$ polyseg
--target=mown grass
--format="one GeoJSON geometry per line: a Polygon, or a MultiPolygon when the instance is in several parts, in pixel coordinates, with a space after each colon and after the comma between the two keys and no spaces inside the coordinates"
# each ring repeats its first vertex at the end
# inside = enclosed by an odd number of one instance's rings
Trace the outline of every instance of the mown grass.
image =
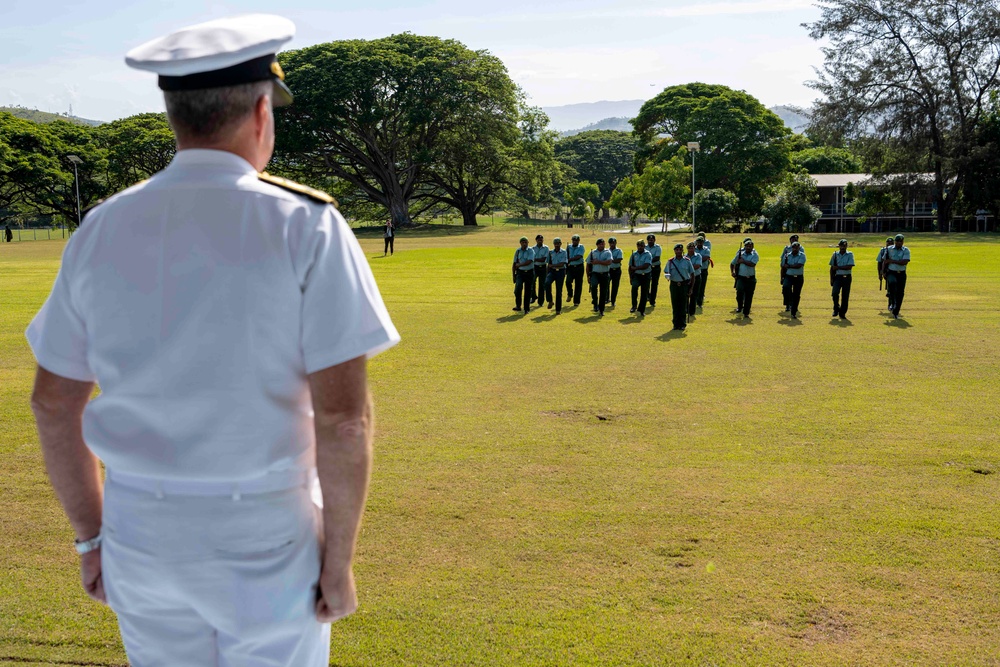
{"type": "MultiPolygon", "coordinates": [[[[604,319],[593,319],[586,303],[555,318],[544,308],[525,317],[511,312],[510,260],[517,237],[535,230],[497,226],[472,230],[456,227],[398,236],[395,257],[381,258],[382,239],[361,235],[403,343],[370,364],[378,416],[375,472],[356,566],[362,609],[333,628],[334,665],[843,665],[997,665],[1000,650],[1000,523],[996,510],[1000,473],[997,439],[1000,390],[1000,243],[996,237],[926,235],[907,238],[914,259],[900,322],[887,318],[873,265],[880,237],[850,237],[859,263],[848,324],[831,320],[826,265],[836,237],[804,236],[808,258],[801,324],[789,324],[782,311],[776,263],[784,239],[756,237],[762,261],[752,324],[735,319],[732,283],[723,267],[735,251],[737,237],[714,237],[718,268],[710,277],[705,310],[683,335],[671,334],[668,298],[643,321],[629,317],[627,292],[604,319]]],[[[63,244],[53,242],[0,247],[0,415],[2,544],[7,566],[0,588],[0,659],[124,663],[112,614],[86,601],[79,589],[68,529],[45,479],[27,402],[33,365],[21,332],[48,292],[63,244]]]]}

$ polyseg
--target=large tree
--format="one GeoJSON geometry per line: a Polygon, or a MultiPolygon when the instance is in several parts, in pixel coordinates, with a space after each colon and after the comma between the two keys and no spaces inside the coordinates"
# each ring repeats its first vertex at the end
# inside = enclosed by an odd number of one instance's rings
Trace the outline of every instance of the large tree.
{"type": "Polygon", "coordinates": [[[852,174],[861,173],[863,166],[861,160],[849,149],[824,146],[803,149],[790,155],[793,166],[799,169],[804,169],[810,174],[852,174]]]}
{"type": "Polygon", "coordinates": [[[997,87],[1000,70],[1000,13],[997,0],[821,0],[822,18],[807,26],[813,38],[827,41],[824,66],[813,86],[825,96],[815,107],[813,123],[823,128],[824,134],[855,139],[874,138],[864,143],[878,173],[928,171],[934,174],[933,195],[937,205],[939,231],[947,231],[956,202],[965,185],[989,93],[997,87]]]}
{"type": "Polygon", "coordinates": [[[109,189],[116,191],[126,188],[165,168],[173,158],[176,151],[175,140],[164,113],[143,113],[115,121],[99,127],[96,131],[100,143],[107,152],[108,164],[107,181],[109,189]]]}
{"type": "Polygon", "coordinates": [[[461,152],[460,142],[481,129],[465,124],[486,121],[491,111],[503,116],[499,125],[516,121],[516,111],[512,106],[514,89],[500,60],[484,51],[473,51],[456,41],[405,33],[375,40],[351,40],[325,43],[279,55],[296,103],[277,111],[277,160],[284,171],[297,174],[309,183],[332,175],[355,186],[371,200],[384,206],[396,224],[410,224],[412,201],[440,199],[441,184],[446,180],[454,186],[451,198],[461,191],[473,202],[482,194],[467,190],[457,177],[474,163],[479,166],[488,150],[461,152]],[[456,172],[446,176],[428,174],[431,167],[450,157],[461,163],[456,172]]]}
{"type": "Polygon", "coordinates": [[[594,130],[584,132],[559,140],[555,147],[557,159],[575,170],[578,178],[598,185],[604,201],[610,200],[615,189],[622,180],[634,173],[634,164],[638,143],[633,134],[611,130],[594,130]]]}
{"type": "Polygon", "coordinates": [[[789,153],[793,143],[791,130],[787,128],[781,119],[749,94],[720,85],[690,83],[667,88],[643,105],[632,124],[643,145],[637,155],[637,165],[641,170],[648,161],[659,162],[678,154],[690,142],[700,142],[700,152],[696,158],[697,188],[723,188],[737,195],[739,204],[736,215],[743,218],[759,215],[769,186],[778,181],[789,165],[789,153]]]}

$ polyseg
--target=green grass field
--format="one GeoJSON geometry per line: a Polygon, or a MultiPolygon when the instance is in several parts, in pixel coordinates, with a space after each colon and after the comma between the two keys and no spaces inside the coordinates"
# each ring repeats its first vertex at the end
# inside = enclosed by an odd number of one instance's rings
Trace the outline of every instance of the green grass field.
{"type": "MultiPolygon", "coordinates": [[[[628,292],[603,319],[593,318],[587,303],[556,318],[544,308],[525,317],[514,313],[509,264],[518,237],[534,230],[501,226],[471,230],[455,227],[399,235],[396,256],[382,259],[380,237],[362,239],[403,343],[370,364],[377,409],[376,463],[356,568],[362,609],[332,629],[335,665],[1000,665],[1000,456],[997,445],[1000,422],[1000,237],[910,236],[913,259],[901,321],[888,319],[873,262],[882,237],[851,237],[858,262],[848,323],[831,320],[827,264],[837,237],[803,236],[808,258],[801,324],[792,324],[782,312],[777,263],[784,238],[755,237],[762,258],[752,324],[737,320],[727,265],[739,238],[715,235],[714,254],[720,265],[709,280],[705,310],[683,335],[670,334],[669,297],[641,321],[628,315],[628,292]]],[[[21,333],[51,288],[62,242],[0,245],[0,548],[5,556],[0,585],[0,664],[118,665],[126,662],[111,612],[87,601],[78,584],[71,532],[47,484],[28,403],[34,363],[21,333]]],[[[584,245],[593,247],[594,233],[584,230],[584,245]]],[[[660,238],[667,249],[679,234],[660,238]]],[[[635,241],[622,234],[626,254],[635,241]]]]}

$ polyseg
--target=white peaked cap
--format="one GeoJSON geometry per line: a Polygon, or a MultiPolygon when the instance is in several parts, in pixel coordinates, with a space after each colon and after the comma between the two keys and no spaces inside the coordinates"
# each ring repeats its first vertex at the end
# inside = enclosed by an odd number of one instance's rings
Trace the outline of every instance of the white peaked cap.
{"type": "Polygon", "coordinates": [[[291,102],[291,94],[283,82],[284,76],[274,57],[280,48],[294,37],[295,27],[291,21],[281,16],[265,14],[253,14],[215,20],[187,27],[148,42],[129,51],[125,60],[129,67],[158,74],[160,88],[166,90],[187,90],[220,87],[271,79],[275,81],[276,104],[291,102]],[[287,100],[282,99],[282,93],[287,94],[287,100]]]}

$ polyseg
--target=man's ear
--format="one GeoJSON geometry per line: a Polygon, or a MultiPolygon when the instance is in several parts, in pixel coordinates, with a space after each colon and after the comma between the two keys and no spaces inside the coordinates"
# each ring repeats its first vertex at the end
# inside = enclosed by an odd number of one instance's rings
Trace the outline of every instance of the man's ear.
{"type": "Polygon", "coordinates": [[[266,131],[272,113],[272,109],[270,99],[268,95],[262,95],[258,99],[254,109],[255,129],[255,133],[258,140],[263,136],[266,131]]]}

